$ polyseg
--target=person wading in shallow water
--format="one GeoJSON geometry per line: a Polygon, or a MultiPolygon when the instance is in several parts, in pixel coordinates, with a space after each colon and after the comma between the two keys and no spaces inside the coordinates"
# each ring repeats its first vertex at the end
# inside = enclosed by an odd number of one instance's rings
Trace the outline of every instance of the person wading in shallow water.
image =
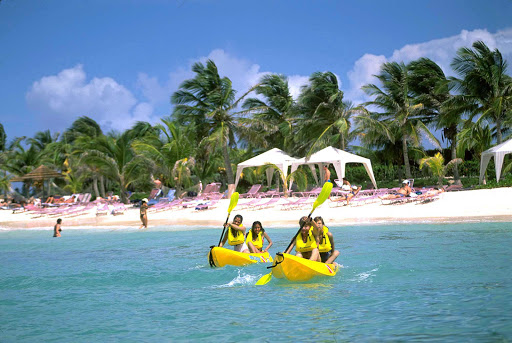
{"type": "Polygon", "coordinates": [[[59,218],[56,223],[54,227],[54,232],[53,237],[61,237],[61,230],[62,232],[61,226],[62,220],[63,219],[59,218]]]}
{"type": "Polygon", "coordinates": [[[143,198],[142,201],[140,208],[140,217],[142,224],[139,228],[140,229],[144,228],[147,229],[147,221],[148,223],[147,215],[148,204],[147,206],[148,199],[147,198],[143,198]]]}

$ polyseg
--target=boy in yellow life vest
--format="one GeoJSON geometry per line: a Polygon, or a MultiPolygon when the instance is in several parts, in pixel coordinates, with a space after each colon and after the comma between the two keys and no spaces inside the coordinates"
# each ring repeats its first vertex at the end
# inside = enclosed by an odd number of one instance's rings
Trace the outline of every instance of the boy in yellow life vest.
{"type": "Polygon", "coordinates": [[[267,252],[269,248],[274,244],[263,228],[260,221],[254,221],[252,227],[248,232],[246,236],[246,242],[249,249],[251,253],[262,253],[267,252]],[[263,249],[264,237],[268,242],[267,248],[263,249]]]}
{"type": "Polygon", "coordinates": [[[314,222],[318,225],[319,231],[319,249],[321,261],[328,264],[333,263],[340,254],[338,250],[335,250],[335,246],[334,242],[333,235],[325,225],[322,217],[318,216],[314,218],[314,222]]]}
{"type": "Polygon", "coordinates": [[[310,217],[302,217],[299,222],[302,229],[285,253],[290,253],[293,247],[296,246],[296,256],[314,261],[321,262],[320,254],[318,249],[319,241],[319,231],[318,226],[316,222],[312,221],[310,217]]]}
{"type": "Polygon", "coordinates": [[[232,223],[225,224],[225,227],[228,228],[219,247],[223,247],[227,240],[228,244],[232,246],[235,251],[246,253],[249,253],[249,250],[245,241],[245,234],[246,228],[242,224],[243,218],[241,215],[237,214],[234,218],[232,223]]]}

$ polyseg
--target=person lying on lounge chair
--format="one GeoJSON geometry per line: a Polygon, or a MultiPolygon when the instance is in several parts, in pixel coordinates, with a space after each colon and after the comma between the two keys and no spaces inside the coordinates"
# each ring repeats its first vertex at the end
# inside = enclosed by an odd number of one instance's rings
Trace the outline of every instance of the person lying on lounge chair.
{"type": "Polygon", "coordinates": [[[51,204],[55,202],[54,196],[52,195],[51,195],[46,199],[45,203],[47,204],[51,204]]]}
{"type": "Polygon", "coordinates": [[[445,191],[444,188],[435,188],[432,190],[430,190],[425,193],[418,196],[418,199],[423,199],[435,196],[436,195],[438,195],[444,192],[445,191]]]}
{"type": "Polygon", "coordinates": [[[338,198],[337,199],[333,199],[329,197],[330,200],[334,202],[345,201],[346,201],[346,205],[349,205],[350,200],[358,194],[362,187],[363,186],[354,186],[356,185],[352,186],[352,190],[347,194],[346,195],[342,195],[338,198]]]}
{"type": "Polygon", "coordinates": [[[398,198],[407,197],[411,195],[412,190],[409,185],[409,181],[408,180],[404,180],[400,189],[393,194],[389,194],[379,197],[382,200],[386,200],[398,198]]]}

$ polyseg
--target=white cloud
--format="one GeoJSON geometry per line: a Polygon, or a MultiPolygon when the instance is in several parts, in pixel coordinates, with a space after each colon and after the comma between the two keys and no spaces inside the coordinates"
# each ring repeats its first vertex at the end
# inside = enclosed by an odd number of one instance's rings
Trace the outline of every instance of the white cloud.
{"type": "Polygon", "coordinates": [[[60,129],[64,129],[80,116],[88,116],[95,120],[107,130],[113,129],[121,131],[130,127],[137,121],[142,120],[153,121],[151,104],[138,103],[133,93],[110,77],[98,78],[93,78],[89,81],[82,65],[78,65],[73,68],[63,70],[56,75],[46,76],[35,82],[26,95],[26,100],[30,107],[36,110],[40,119],[60,129]]]}
{"type": "Polygon", "coordinates": [[[451,62],[456,55],[457,50],[462,47],[471,47],[473,43],[478,40],[482,40],[492,49],[498,48],[503,55],[505,59],[512,63],[512,28],[499,31],[494,34],[490,33],[486,30],[475,30],[471,31],[463,30],[460,34],[446,38],[438,39],[416,44],[409,44],[395,51],[389,57],[366,54],[356,61],[352,69],[347,73],[350,83],[346,91],[347,97],[355,103],[359,103],[369,99],[360,88],[367,83],[373,83],[377,82],[376,78],[372,76],[379,73],[381,63],[392,61],[408,63],[421,57],[426,57],[431,59],[437,63],[447,75],[455,75],[450,66],[451,62]]]}

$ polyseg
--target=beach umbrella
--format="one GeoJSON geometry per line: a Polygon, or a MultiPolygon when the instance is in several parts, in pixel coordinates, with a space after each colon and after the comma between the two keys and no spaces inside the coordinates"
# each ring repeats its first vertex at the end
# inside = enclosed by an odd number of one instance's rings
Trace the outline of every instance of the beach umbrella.
{"type": "Polygon", "coordinates": [[[61,173],[53,170],[43,165],[42,165],[34,170],[22,176],[12,178],[10,181],[13,182],[30,180],[43,181],[43,197],[44,195],[44,180],[60,177],[65,177],[61,173]]]}

